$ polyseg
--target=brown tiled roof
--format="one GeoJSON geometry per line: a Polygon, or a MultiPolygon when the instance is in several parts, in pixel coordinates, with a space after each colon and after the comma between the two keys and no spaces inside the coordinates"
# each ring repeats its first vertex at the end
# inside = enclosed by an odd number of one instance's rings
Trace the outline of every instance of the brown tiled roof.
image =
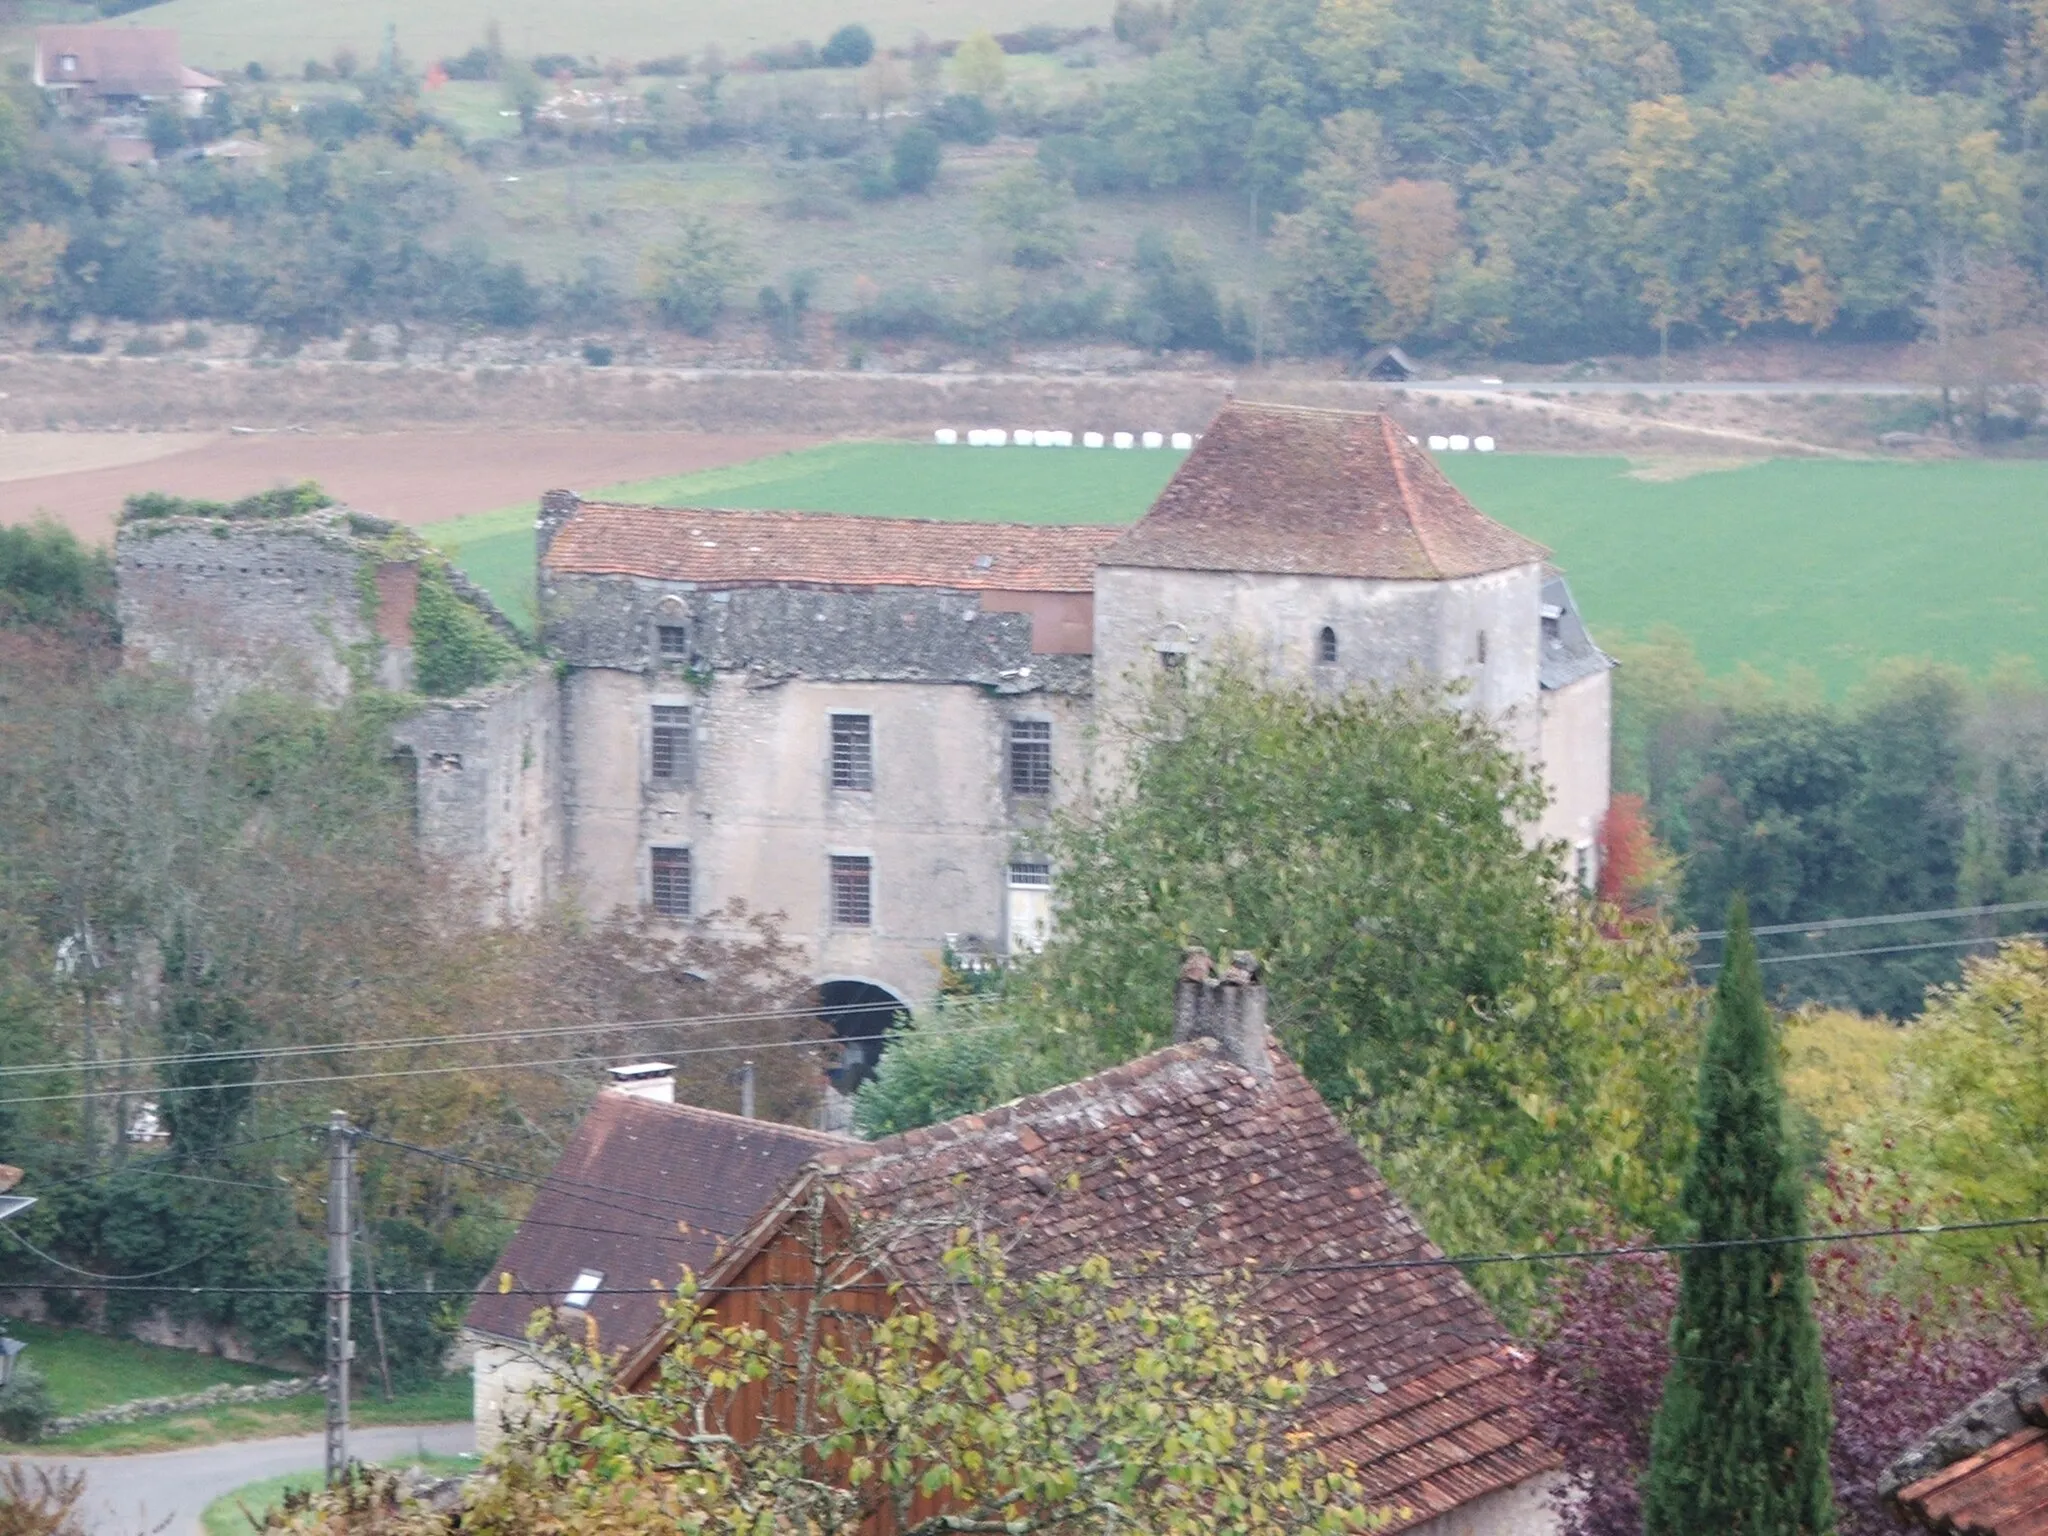
{"type": "Polygon", "coordinates": [[[1008,1262],[1024,1268],[1058,1267],[1098,1253],[1125,1262],[1170,1249],[1190,1266],[1223,1268],[1254,1261],[1265,1276],[1257,1301],[1296,1348],[1335,1367],[1314,1408],[1332,1449],[1355,1461],[1373,1497],[1397,1513],[1396,1530],[1545,1472],[1557,1464],[1534,1430],[1525,1362],[1476,1293],[1451,1268],[1311,1271],[1306,1267],[1441,1257],[1296,1066],[1276,1052],[1274,1080],[1264,1088],[1206,1041],[1175,1046],[1050,1093],[820,1158],[819,1173],[863,1211],[902,1222],[905,1236],[891,1254],[908,1278],[935,1268],[947,1218],[965,1197],[1006,1240],[1008,1262]],[[930,1252],[903,1251],[929,1240],[930,1252]]]}
{"type": "Polygon", "coordinates": [[[39,27],[36,46],[45,83],[90,85],[102,95],[172,96],[185,86],[185,70],[181,60],[178,34],[174,29],[103,24],[39,27]],[[78,60],[77,72],[66,76],[56,67],[60,55],[73,54],[78,60]]]}
{"type": "Polygon", "coordinates": [[[1091,592],[1097,556],[1120,535],[1118,527],[954,522],[819,513],[668,508],[585,501],[555,536],[543,564],[547,570],[561,573],[625,575],[719,587],[789,584],[838,587],[914,586],[975,590],[1091,592]]]}
{"type": "Polygon", "coordinates": [[[1908,1518],[1937,1531],[1965,1536],[2048,1536],[2048,1360],[2044,1360],[1980,1396],[1906,1451],[1888,1469],[1881,1483],[1908,1518]]]}
{"type": "Polygon", "coordinates": [[[661,1300],[648,1287],[674,1287],[685,1265],[702,1274],[807,1161],[843,1140],[819,1132],[682,1105],[668,1105],[609,1091],[598,1095],[502,1256],[480,1285],[467,1318],[468,1326],[502,1338],[521,1339],[535,1309],[558,1303],[583,1270],[597,1271],[617,1292],[601,1287],[586,1310],[597,1322],[606,1349],[647,1337],[661,1321],[661,1300]],[[500,1275],[510,1271],[514,1290],[548,1294],[499,1294],[500,1275]]]}
{"type": "Polygon", "coordinates": [[[1392,419],[1382,414],[1245,403],[1227,404],[1145,516],[1102,555],[1102,565],[1412,580],[1464,577],[1533,563],[1545,557],[1545,549],[1482,515],[1392,419]]]}

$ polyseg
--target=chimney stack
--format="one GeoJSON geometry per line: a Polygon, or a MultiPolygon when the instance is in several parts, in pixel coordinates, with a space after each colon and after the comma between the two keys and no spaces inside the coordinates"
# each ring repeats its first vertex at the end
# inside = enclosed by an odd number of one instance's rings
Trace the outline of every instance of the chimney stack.
{"type": "Polygon", "coordinates": [[[633,1097],[659,1103],[671,1104],[675,1102],[675,1069],[672,1064],[660,1062],[644,1062],[609,1068],[614,1091],[633,1097]]]}
{"type": "Polygon", "coordinates": [[[555,489],[543,492],[541,500],[540,512],[535,524],[536,533],[537,559],[544,560],[555,537],[564,525],[574,517],[581,507],[580,498],[572,491],[555,489]]]}
{"type": "Polygon", "coordinates": [[[1233,952],[1230,965],[1218,976],[1209,952],[1200,946],[1186,949],[1175,990],[1174,1037],[1177,1044],[1204,1036],[1216,1040],[1228,1058],[1249,1070],[1262,1085],[1270,1082],[1273,1074],[1267,1022],[1267,996],[1258,959],[1248,951],[1233,952]]]}

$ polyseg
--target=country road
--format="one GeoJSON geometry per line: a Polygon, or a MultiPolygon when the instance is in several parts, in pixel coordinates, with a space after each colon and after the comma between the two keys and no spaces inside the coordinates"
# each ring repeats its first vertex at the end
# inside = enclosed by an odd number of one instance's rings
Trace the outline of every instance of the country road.
{"type": "Polygon", "coordinates": [[[1417,379],[1400,386],[1412,392],[1473,395],[1533,394],[1783,396],[1905,396],[1936,393],[1936,385],[1895,381],[1852,381],[1830,380],[1760,381],[1516,380],[1489,378],[1417,379]]]}
{"type": "MultiPolygon", "coordinates": [[[[199,1514],[216,1498],[250,1482],[322,1466],[324,1437],[315,1435],[241,1441],[177,1451],[135,1455],[67,1458],[22,1456],[5,1458],[16,1465],[82,1472],[89,1478],[85,1512],[92,1536],[200,1536],[199,1514]]],[[[366,1462],[387,1462],[424,1451],[447,1455],[474,1450],[474,1426],[466,1422],[418,1426],[361,1428],[351,1435],[351,1453],[366,1462]]]]}

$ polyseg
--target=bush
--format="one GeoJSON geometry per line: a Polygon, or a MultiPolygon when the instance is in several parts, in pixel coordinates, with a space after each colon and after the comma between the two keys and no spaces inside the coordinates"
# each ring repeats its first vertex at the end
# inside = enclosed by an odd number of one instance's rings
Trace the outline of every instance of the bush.
{"type": "Polygon", "coordinates": [[[494,77],[496,62],[489,50],[479,44],[458,57],[444,58],[441,62],[441,67],[449,79],[459,80],[485,81],[494,77]]]}
{"type": "Polygon", "coordinates": [[[848,24],[834,32],[819,55],[821,63],[830,68],[858,68],[866,65],[874,57],[875,45],[871,33],[861,24],[848,24]]]}
{"type": "Polygon", "coordinates": [[[230,503],[179,497],[161,492],[138,493],[125,499],[119,521],[126,523],[174,517],[198,517],[248,521],[298,517],[335,504],[316,482],[308,480],[293,486],[273,488],[230,503]]]}
{"type": "Polygon", "coordinates": [[[429,561],[421,567],[417,602],[412,619],[415,683],[420,693],[445,698],[495,680],[519,660],[520,652],[487,618],[457,594],[444,567],[429,561]]]}
{"type": "Polygon", "coordinates": [[[789,44],[758,50],[751,55],[751,61],[759,68],[771,71],[808,70],[821,67],[822,59],[816,45],[805,39],[789,44]]]}
{"type": "Polygon", "coordinates": [[[608,345],[592,341],[584,344],[581,350],[584,361],[591,367],[609,367],[615,358],[613,348],[608,345]]]}
{"type": "Polygon", "coordinates": [[[664,77],[686,76],[690,70],[690,57],[684,53],[639,61],[636,67],[637,73],[643,76],[664,77]]]}
{"type": "Polygon", "coordinates": [[[913,126],[901,133],[894,142],[891,158],[891,171],[895,190],[905,193],[925,193],[936,178],[942,160],[939,135],[927,126],[913,126]]]}
{"type": "Polygon", "coordinates": [[[997,128],[994,114],[979,96],[955,92],[943,98],[926,113],[926,124],[943,140],[974,145],[987,144],[993,137],[997,128]]]}
{"type": "Polygon", "coordinates": [[[106,552],[87,548],[69,530],[49,521],[22,527],[0,527],[0,624],[57,625],[88,618],[110,626],[113,620],[113,568],[106,552]]]}
{"type": "Polygon", "coordinates": [[[12,1379],[0,1392],[0,1437],[19,1443],[33,1442],[41,1437],[48,1423],[55,1415],[54,1405],[44,1378],[34,1367],[17,1361],[12,1379]]]}
{"type": "Polygon", "coordinates": [[[1079,247],[1071,211],[1071,192],[1049,179],[1035,162],[1018,166],[993,180],[982,195],[981,219],[1004,249],[1005,259],[1019,268],[1044,269],[1059,266],[1071,258],[1079,247]]]}
{"type": "Polygon", "coordinates": [[[536,55],[530,63],[533,73],[543,79],[551,79],[565,75],[575,78],[589,78],[597,76],[600,72],[594,65],[564,53],[536,55]]]}
{"type": "Polygon", "coordinates": [[[725,307],[728,290],[747,275],[751,266],[736,237],[705,215],[691,212],[680,219],[676,241],[651,259],[646,289],[663,323],[697,336],[708,336],[725,307]]]}

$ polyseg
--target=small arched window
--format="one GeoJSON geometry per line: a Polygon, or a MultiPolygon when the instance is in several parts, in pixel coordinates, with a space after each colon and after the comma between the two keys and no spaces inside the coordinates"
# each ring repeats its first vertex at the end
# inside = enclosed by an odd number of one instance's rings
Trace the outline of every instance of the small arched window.
{"type": "Polygon", "coordinates": [[[1318,638],[1318,661],[1324,664],[1334,664],[1338,659],[1338,640],[1334,628],[1327,625],[1321,628],[1318,638]]]}

